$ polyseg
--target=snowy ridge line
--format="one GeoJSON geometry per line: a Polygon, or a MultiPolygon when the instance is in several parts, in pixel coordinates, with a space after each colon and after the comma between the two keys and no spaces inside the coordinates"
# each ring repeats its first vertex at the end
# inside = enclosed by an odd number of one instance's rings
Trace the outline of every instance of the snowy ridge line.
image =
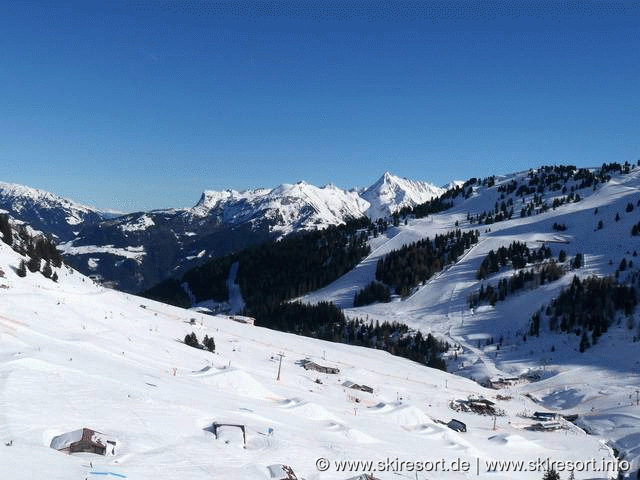
{"type": "Polygon", "coordinates": [[[239,192],[234,190],[218,191],[205,191],[197,205],[191,211],[198,216],[205,216],[220,211],[224,222],[252,219],[258,212],[267,212],[283,219],[285,225],[303,220],[306,229],[314,225],[333,225],[342,223],[351,218],[366,216],[374,220],[388,216],[404,206],[412,206],[423,203],[444,193],[445,189],[427,183],[400,178],[386,172],[377,182],[365,190],[343,190],[333,185],[319,187],[303,182],[281,185],[273,189],[258,189],[239,192]],[[312,208],[312,214],[303,213],[305,208],[312,208]]]}
{"type": "Polygon", "coordinates": [[[15,199],[28,199],[37,202],[47,202],[51,204],[63,204],[74,209],[88,212],[91,211],[98,211],[98,209],[79,203],[57,195],[48,191],[43,190],[13,183],[8,183],[0,181],[0,196],[12,197],[15,199]]]}

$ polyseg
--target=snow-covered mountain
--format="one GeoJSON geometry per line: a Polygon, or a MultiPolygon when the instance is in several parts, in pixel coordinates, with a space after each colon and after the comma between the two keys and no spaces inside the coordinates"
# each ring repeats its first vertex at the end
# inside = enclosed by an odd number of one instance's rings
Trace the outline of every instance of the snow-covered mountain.
{"type": "Polygon", "coordinates": [[[260,189],[238,192],[233,190],[219,191],[205,191],[193,211],[200,216],[215,215],[220,217],[222,222],[231,223],[240,223],[265,219],[273,221],[273,228],[281,232],[340,224],[349,219],[367,216],[374,220],[389,216],[403,207],[417,205],[439,196],[447,190],[428,183],[401,178],[386,172],[372,186],[361,190],[344,190],[332,185],[319,187],[303,182],[292,184],[285,184],[273,189],[260,189]]]}
{"type": "Polygon", "coordinates": [[[272,189],[205,191],[194,207],[114,215],[105,213],[43,191],[11,184],[0,184],[0,206],[14,217],[27,223],[58,239],[69,263],[82,272],[119,289],[132,292],[139,292],[180,271],[198,264],[208,258],[218,256],[301,230],[321,229],[367,215],[374,219],[387,215],[405,206],[417,205],[445,191],[428,183],[402,179],[387,172],[371,188],[345,190],[332,185],[319,187],[303,182],[284,184],[272,189]]]}
{"type": "Polygon", "coordinates": [[[20,185],[0,182],[0,210],[5,210],[15,218],[24,221],[32,227],[55,237],[61,241],[67,241],[75,238],[83,225],[95,223],[113,215],[75,202],[46,191],[20,185]]]}
{"type": "Polygon", "coordinates": [[[447,190],[425,182],[415,181],[395,176],[386,171],[383,176],[371,186],[361,193],[361,197],[370,204],[365,213],[368,217],[374,220],[380,218],[387,217],[403,207],[410,207],[424,203],[443,194],[447,190]]]}
{"type": "Polygon", "coordinates": [[[231,224],[254,223],[269,223],[272,230],[285,234],[299,229],[320,228],[343,223],[347,220],[363,216],[370,206],[355,190],[345,191],[333,185],[318,187],[302,181],[295,184],[284,184],[272,189],[259,189],[240,192],[232,190],[221,191],[205,191],[197,205],[191,211],[198,216],[216,216],[222,223],[231,224]]]}

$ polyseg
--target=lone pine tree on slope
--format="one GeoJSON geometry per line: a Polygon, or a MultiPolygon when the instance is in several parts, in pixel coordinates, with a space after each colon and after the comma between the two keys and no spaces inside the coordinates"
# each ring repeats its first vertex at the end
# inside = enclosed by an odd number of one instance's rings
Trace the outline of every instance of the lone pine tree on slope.
{"type": "Polygon", "coordinates": [[[543,477],[543,480],[561,480],[560,475],[553,469],[549,470],[548,470],[543,477]]]}

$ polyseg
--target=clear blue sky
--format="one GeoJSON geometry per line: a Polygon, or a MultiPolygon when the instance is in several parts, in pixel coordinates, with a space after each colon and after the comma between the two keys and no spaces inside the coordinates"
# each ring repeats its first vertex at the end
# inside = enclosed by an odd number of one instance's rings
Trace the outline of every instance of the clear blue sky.
{"type": "Polygon", "coordinates": [[[333,1],[191,1],[11,2],[0,0],[0,180],[43,188],[90,205],[127,211],[194,204],[203,189],[270,187],[303,179],[319,185],[331,182],[343,187],[369,185],[385,171],[442,185],[451,180],[515,171],[549,163],[573,163],[581,166],[640,159],[640,1],[470,1],[461,2],[387,1],[359,2],[333,1]]]}

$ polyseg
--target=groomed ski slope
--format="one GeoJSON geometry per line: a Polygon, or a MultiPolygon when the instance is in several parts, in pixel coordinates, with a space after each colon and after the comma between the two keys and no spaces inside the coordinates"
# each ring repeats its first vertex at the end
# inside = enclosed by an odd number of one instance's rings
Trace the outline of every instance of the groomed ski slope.
{"type": "MultiPolygon", "coordinates": [[[[639,257],[633,257],[634,250],[640,252],[640,237],[631,237],[631,227],[640,220],[640,168],[635,168],[627,175],[613,175],[611,181],[597,188],[580,190],[581,202],[562,205],[554,210],[524,218],[519,217],[520,203],[514,202],[515,214],[512,220],[486,225],[469,224],[466,219],[468,211],[473,215],[491,209],[499,198],[497,187],[516,178],[521,184],[526,172],[496,178],[496,186],[490,189],[480,188],[471,198],[457,202],[451,210],[422,219],[410,220],[407,225],[388,230],[386,237],[375,239],[371,255],[353,270],[326,287],[301,298],[306,302],[332,301],[346,309],[347,315],[377,321],[398,321],[461,345],[461,350],[449,369],[454,373],[481,381],[491,378],[516,376],[534,370],[544,373],[542,381],[507,389],[505,395],[531,394],[541,405],[562,413],[580,413],[580,424],[604,440],[610,441],[631,460],[635,471],[640,467],[640,413],[636,391],[640,390],[640,343],[631,341],[638,328],[629,331],[623,319],[584,354],[578,352],[579,337],[550,332],[543,324],[541,337],[524,339],[533,313],[558,295],[561,288],[569,284],[574,276],[613,275],[623,257],[638,265],[622,273],[620,280],[638,271],[639,257]],[[352,308],[354,293],[374,279],[376,262],[390,251],[417,240],[454,229],[457,220],[461,229],[477,229],[481,232],[480,241],[466,255],[418,288],[406,299],[395,298],[391,303],[352,308]],[[526,242],[530,248],[549,246],[555,259],[563,248],[570,260],[579,252],[585,255],[585,265],[555,282],[535,289],[512,294],[494,307],[486,305],[473,310],[468,307],[468,297],[480,287],[475,273],[489,250],[508,245],[514,241],[526,242]],[[559,233],[551,228],[554,222],[566,224],[567,230],[559,233]],[[501,338],[503,342],[502,349],[487,343],[501,338]],[[635,208],[630,214],[624,211],[629,201],[635,208]],[[603,220],[604,228],[597,229],[598,220],[603,220]],[[614,221],[617,212],[621,220],[614,221]]],[[[514,271],[507,269],[483,282],[495,286],[499,279],[509,277],[514,271]]],[[[544,196],[548,204],[561,192],[544,196]]],[[[636,310],[633,322],[638,326],[639,316],[636,310]]]]}
{"type": "MultiPolygon", "coordinates": [[[[513,479],[514,473],[484,473],[486,460],[532,460],[549,457],[563,461],[611,458],[611,452],[597,436],[589,436],[575,426],[556,432],[534,432],[523,429],[533,421],[518,416],[541,408],[520,394],[509,400],[496,400],[496,392],[465,378],[430,369],[380,351],[323,342],[233,322],[227,318],[206,316],[105,289],[76,273],[61,270],[58,284],[34,273],[21,280],[14,272],[20,257],[0,243],[1,292],[0,313],[0,478],[9,480],[122,478],[133,479],[269,479],[267,465],[285,463],[306,479],[347,479],[364,472],[317,471],[316,459],[347,460],[466,461],[474,467],[467,473],[419,473],[418,478],[474,478],[513,479]],[[49,448],[52,437],[86,426],[117,439],[116,455],[104,457],[85,453],[68,455],[49,448]],[[473,394],[488,397],[507,415],[494,418],[451,411],[449,403],[473,394]],[[193,330],[201,341],[206,333],[216,340],[216,354],[187,347],[180,340],[193,330]],[[213,421],[246,424],[247,444],[243,449],[241,437],[234,429],[221,429],[219,440],[207,429],[213,421]],[[341,369],[340,374],[330,375],[305,370],[295,363],[306,358],[341,369]],[[455,417],[467,423],[468,433],[457,433],[440,423],[455,417]],[[348,389],[341,384],[347,380],[373,387],[373,394],[348,389]],[[276,380],[279,353],[284,354],[280,381],[276,380]]],[[[381,479],[415,478],[414,472],[375,473],[381,479]]],[[[540,479],[541,471],[519,472],[517,478],[540,479]]]]}

